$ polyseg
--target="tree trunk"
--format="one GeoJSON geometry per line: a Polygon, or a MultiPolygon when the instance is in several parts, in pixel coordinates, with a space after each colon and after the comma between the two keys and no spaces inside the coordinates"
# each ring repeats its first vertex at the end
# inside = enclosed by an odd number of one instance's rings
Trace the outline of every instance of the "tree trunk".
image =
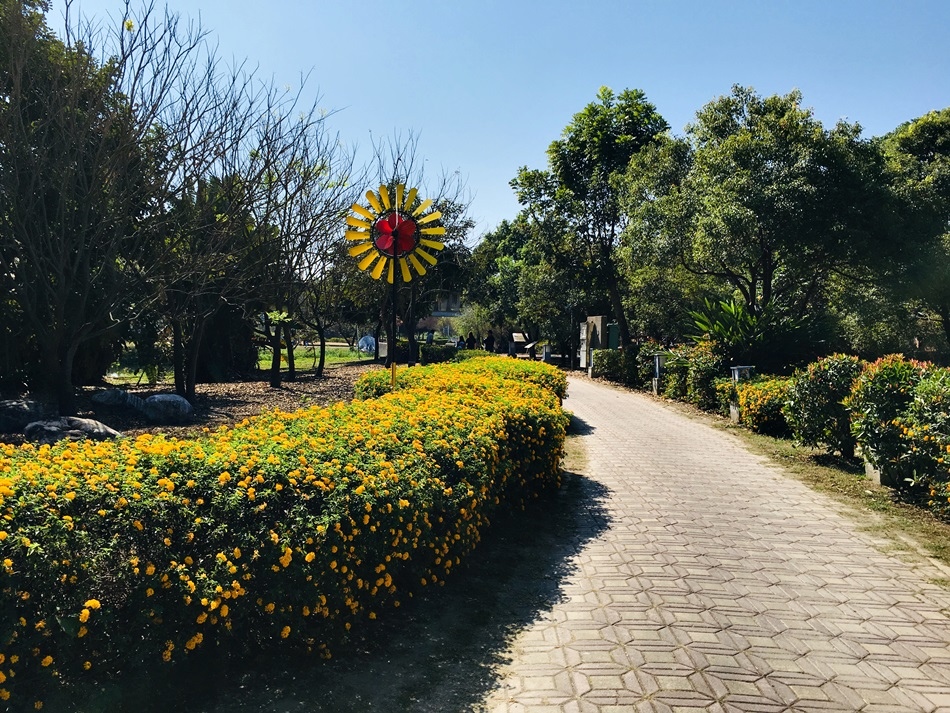
{"type": "Polygon", "coordinates": [[[269,386],[272,388],[280,388],[281,384],[280,363],[281,349],[280,328],[280,324],[274,324],[273,329],[269,318],[265,316],[265,333],[270,343],[272,351],[272,360],[269,375],[269,386]]]}
{"type": "Polygon", "coordinates": [[[52,395],[56,402],[59,416],[70,416],[75,415],[76,411],[75,395],[72,380],[72,367],[77,347],[67,347],[62,351],[54,345],[41,350],[49,357],[44,359],[46,369],[49,375],[48,383],[52,385],[52,395]]]}
{"type": "Polygon", "coordinates": [[[185,386],[185,372],[184,367],[185,361],[183,337],[183,332],[181,322],[177,320],[172,320],[173,340],[173,361],[174,381],[176,394],[185,398],[186,391],[185,386]]]}
{"type": "Polygon", "coordinates": [[[632,340],[628,323],[625,314],[622,301],[622,297],[619,289],[617,280],[612,280],[608,282],[608,293],[615,319],[617,322],[619,329],[620,346],[625,348],[632,344],[632,340]]]}
{"type": "Polygon", "coordinates": [[[322,377],[324,373],[326,350],[326,345],[325,330],[321,321],[318,317],[313,325],[318,333],[320,355],[319,360],[319,364],[316,371],[317,377],[322,377]]]}
{"type": "Polygon", "coordinates": [[[283,324],[283,331],[286,343],[288,370],[286,378],[286,381],[295,381],[296,374],[295,372],[294,349],[294,343],[292,338],[290,321],[283,324]]]}
{"type": "Polygon", "coordinates": [[[187,366],[185,386],[185,397],[190,403],[194,404],[196,392],[197,367],[200,356],[200,350],[206,326],[210,317],[203,317],[199,321],[187,346],[188,361],[187,366]]]}

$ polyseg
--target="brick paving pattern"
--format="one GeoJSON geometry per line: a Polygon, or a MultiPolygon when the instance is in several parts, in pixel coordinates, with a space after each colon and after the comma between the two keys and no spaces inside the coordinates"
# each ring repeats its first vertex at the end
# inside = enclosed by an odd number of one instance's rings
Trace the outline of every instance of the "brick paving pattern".
{"type": "Polygon", "coordinates": [[[736,438],[689,419],[641,395],[620,391],[586,380],[572,379],[566,405],[587,427],[588,474],[610,491],[604,504],[610,524],[573,557],[573,571],[562,584],[562,600],[512,640],[509,662],[484,707],[493,713],[569,713],[629,711],[950,711],[950,593],[927,580],[941,574],[885,554],[826,498],[782,474],[764,458],[748,453],[736,438]]]}

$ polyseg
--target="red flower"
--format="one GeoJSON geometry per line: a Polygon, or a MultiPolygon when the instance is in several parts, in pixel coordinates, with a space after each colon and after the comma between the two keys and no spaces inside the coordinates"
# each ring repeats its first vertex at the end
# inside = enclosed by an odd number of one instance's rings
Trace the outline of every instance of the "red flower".
{"type": "Polygon", "coordinates": [[[416,236],[417,226],[415,221],[405,217],[396,212],[392,212],[387,216],[380,217],[374,225],[377,235],[374,241],[376,248],[386,255],[393,257],[410,252],[415,248],[417,240],[416,236]]]}

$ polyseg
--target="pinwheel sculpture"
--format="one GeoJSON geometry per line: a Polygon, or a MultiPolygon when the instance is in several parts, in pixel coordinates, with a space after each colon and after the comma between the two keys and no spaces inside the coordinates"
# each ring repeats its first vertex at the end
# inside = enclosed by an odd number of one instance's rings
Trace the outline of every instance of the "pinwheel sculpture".
{"type": "Polygon", "coordinates": [[[395,342],[397,330],[396,301],[399,281],[410,283],[416,275],[423,276],[437,261],[431,251],[441,251],[445,244],[433,238],[445,235],[446,229],[439,223],[442,213],[432,209],[432,199],[419,200],[417,188],[407,190],[403,184],[396,184],[392,193],[387,185],[380,185],[378,191],[369,190],[365,195],[367,204],[354,203],[346,219],[346,239],[354,243],[349,249],[350,255],[359,259],[358,267],[368,272],[376,280],[384,276],[392,286],[392,351],[389,355],[392,372],[392,383],[395,387],[395,342]]]}

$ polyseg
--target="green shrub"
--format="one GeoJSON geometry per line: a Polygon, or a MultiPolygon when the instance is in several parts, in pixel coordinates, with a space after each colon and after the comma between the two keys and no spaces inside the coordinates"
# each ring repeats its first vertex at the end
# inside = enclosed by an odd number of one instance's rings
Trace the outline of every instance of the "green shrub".
{"type": "Polygon", "coordinates": [[[896,420],[910,404],[914,389],[930,364],[906,359],[902,354],[891,354],[866,365],[855,381],[850,395],[845,403],[851,414],[852,433],[865,458],[885,475],[900,478],[898,463],[901,453],[900,429],[896,420]]]}
{"type": "Polygon", "coordinates": [[[662,377],[662,383],[663,395],[668,398],[680,401],[685,401],[687,397],[687,380],[689,369],[689,347],[680,347],[670,351],[668,356],[663,366],[662,377]]]}
{"type": "Polygon", "coordinates": [[[684,355],[688,362],[686,380],[686,400],[701,409],[707,411],[716,411],[719,407],[714,381],[723,376],[724,364],[723,357],[718,353],[715,343],[710,341],[701,341],[689,349],[684,355]]]}
{"type": "Polygon", "coordinates": [[[841,354],[834,354],[809,364],[805,370],[796,372],[792,379],[784,409],[785,416],[795,440],[800,444],[813,447],[824,446],[831,452],[837,452],[846,457],[853,457],[856,441],[851,429],[850,414],[844,403],[850,395],[855,381],[862,371],[864,364],[858,357],[841,354]]]}
{"type": "Polygon", "coordinates": [[[591,376],[594,378],[603,378],[616,383],[623,383],[624,378],[623,373],[623,351],[615,349],[596,349],[591,351],[591,376]]]}
{"type": "Polygon", "coordinates": [[[654,354],[669,354],[669,350],[663,344],[651,340],[647,340],[639,345],[638,349],[634,355],[636,377],[639,385],[645,388],[650,388],[655,373],[654,358],[654,354]]]}
{"type": "Polygon", "coordinates": [[[595,378],[601,378],[630,387],[635,388],[643,384],[638,373],[637,348],[632,346],[626,349],[601,349],[592,351],[592,365],[591,375],[595,378]]]}
{"type": "Polygon", "coordinates": [[[424,344],[420,345],[420,362],[424,365],[448,362],[453,360],[459,350],[453,345],[432,343],[434,344],[424,344]]]}
{"type": "Polygon", "coordinates": [[[783,406],[785,402],[790,382],[790,378],[761,377],[756,379],[741,381],[736,384],[736,388],[740,423],[756,432],[777,437],[785,437],[791,434],[783,413],[783,406]]]}

